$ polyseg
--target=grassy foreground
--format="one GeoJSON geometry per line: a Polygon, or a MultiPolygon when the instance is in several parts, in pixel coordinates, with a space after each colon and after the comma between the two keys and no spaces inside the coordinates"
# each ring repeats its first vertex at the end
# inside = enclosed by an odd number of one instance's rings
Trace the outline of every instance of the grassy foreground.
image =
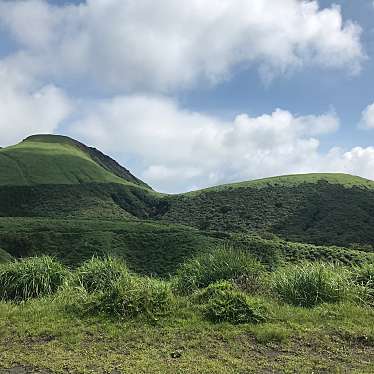
{"type": "Polygon", "coordinates": [[[372,373],[374,369],[374,311],[346,303],[335,305],[323,305],[312,310],[276,304],[271,305],[274,316],[273,320],[260,325],[248,324],[241,325],[215,324],[205,321],[186,304],[178,308],[178,312],[153,324],[141,320],[124,321],[101,317],[73,318],[62,311],[57,304],[45,299],[26,303],[22,305],[0,304],[0,368],[23,367],[45,373],[273,373],[372,373]]]}
{"type": "Polygon", "coordinates": [[[176,275],[168,281],[141,276],[129,271],[121,260],[109,258],[93,258],[71,272],[50,257],[37,257],[0,265],[0,328],[0,373],[113,373],[372,373],[374,369],[374,350],[373,265],[349,268],[320,262],[281,266],[271,272],[245,252],[241,252],[228,247],[220,247],[208,254],[201,254],[181,265],[176,275]]]}

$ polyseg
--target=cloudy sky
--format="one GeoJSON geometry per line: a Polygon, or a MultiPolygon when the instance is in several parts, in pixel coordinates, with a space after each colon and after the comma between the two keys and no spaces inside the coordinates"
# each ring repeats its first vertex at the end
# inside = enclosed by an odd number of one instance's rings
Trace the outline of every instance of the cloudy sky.
{"type": "Polygon", "coordinates": [[[30,134],[43,133],[65,134],[100,149],[113,157],[160,192],[179,192],[218,184],[283,174],[310,172],[344,172],[374,179],[374,2],[370,0],[312,1],[286,0],[191,0],[184,2],[172,0],[91,0],[82,1],[44,0],[0,0],[0,146],[12,145],[30,134]]]}

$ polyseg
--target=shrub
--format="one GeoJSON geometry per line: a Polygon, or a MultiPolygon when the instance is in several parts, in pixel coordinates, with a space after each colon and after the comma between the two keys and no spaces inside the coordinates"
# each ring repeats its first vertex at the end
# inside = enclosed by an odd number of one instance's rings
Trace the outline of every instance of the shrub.
{"type": "Polygon", "coordinates": [[[129,274],[121,277],[117,282],[113,282],[110,287],[106,287],[104,290],[90,294],[82,288],[77,288],[74,292],[78,306],[74,306],[70,309],[81,312],[85,314],[105,314],[111,316],[118,316],[126,318],[131,318],[140,315],[144,315],[153,320],[154,320],[170,311],[174,300],[170,285],[166,282],[151,278],[137,276],[129,274]]]}
{"type": "Polygon", "coordinates": [[[82,286],[87,292],[103,291],[112,287],[113,283],[117,282],[121,278],[128,275],[128,270],[123,261],[109,257],[103,259],[94,257],[93,258],[85,262],[79,267],[76,270],[73,275],[71,283],[76,286],[82,286]]]}
{"type": "Polygon", "coordinates": [[[6,263],[0,265],[0,299],[4,300],[23,301],[32,298],[40,297],[54,293],[63,282],[68,272],[64,266],[52,258],[47,256],[39,257],[29,258],[18,261],[6,263]]]}
{"type": "Polygon", "coordinates": [[[215,323],[228,322],[233,324],[250,323],[258,323],[266,320],[266,312],[264,306],[257,301],[250,298],[242,292],[230,289],[227,284],[222,283],[218,283],[208,287],[206,290],[207,301],[203,308],[204,317],[215,323]]]}
{"type": "Polygon", "coordinates": [[[323,263],[303,263],[296,265],[290,265],[275,272],[270,281],[272,290],[279,299],[289,304],[304,307],[313,307],[322,303],[333,303],[338,302],[346,298],[352,289],[347,271],[340,267],[323,263]]]}
{"type": "Polygon", "coordinates": [[[261,264],[246,252],[235,250],[229,247],[220,247],[209,253],[202,254],[186,262],[178,269],[173,281],[176,291],[182,294],[189,294],[200,288],[206,287],[215,282],[222,280],[234,280],[245,277],[249,282],[255,283],[259,274],[265,270],[261,264]]]}

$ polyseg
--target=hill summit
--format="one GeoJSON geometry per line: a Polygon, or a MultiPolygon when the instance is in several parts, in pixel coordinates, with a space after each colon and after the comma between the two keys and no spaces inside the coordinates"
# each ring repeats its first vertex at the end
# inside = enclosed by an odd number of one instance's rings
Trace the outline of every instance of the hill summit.
{"type": "Polygon", "coordinates": [[[129,183],[147,188],[151,188],[134,176],[130,172],[108,156],[96,149],[85,145],[69,137],[57,135],[32,135],[16,145],[0,149],[0,185],[7,186],[27,186],[53,184],[74,184],[94,182],[99,183],[116,183],[123,184],[129,183]]]}

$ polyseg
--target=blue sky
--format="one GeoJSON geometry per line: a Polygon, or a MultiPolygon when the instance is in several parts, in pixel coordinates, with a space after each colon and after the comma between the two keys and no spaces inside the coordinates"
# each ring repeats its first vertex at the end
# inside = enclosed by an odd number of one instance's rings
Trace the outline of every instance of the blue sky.
{"type": "Polygon", "coordinates": [[[178,192],[217,184],[282,174],[310,172],[344,172],[374,179],[374,94],[373,90],[374,64],[374,4],[372,0],[343,1],[255,0],[195,0],[178,7],[174,1],[129,0],[51,1],[42,0],[12,1],[0,0],[0,76],[4,86],[0,89],[1,135],[0,146],[10,145],[33,133],[62,133],[99,148],[114,157],[138,176],[159,190],[167,192],[178,192]]]}

